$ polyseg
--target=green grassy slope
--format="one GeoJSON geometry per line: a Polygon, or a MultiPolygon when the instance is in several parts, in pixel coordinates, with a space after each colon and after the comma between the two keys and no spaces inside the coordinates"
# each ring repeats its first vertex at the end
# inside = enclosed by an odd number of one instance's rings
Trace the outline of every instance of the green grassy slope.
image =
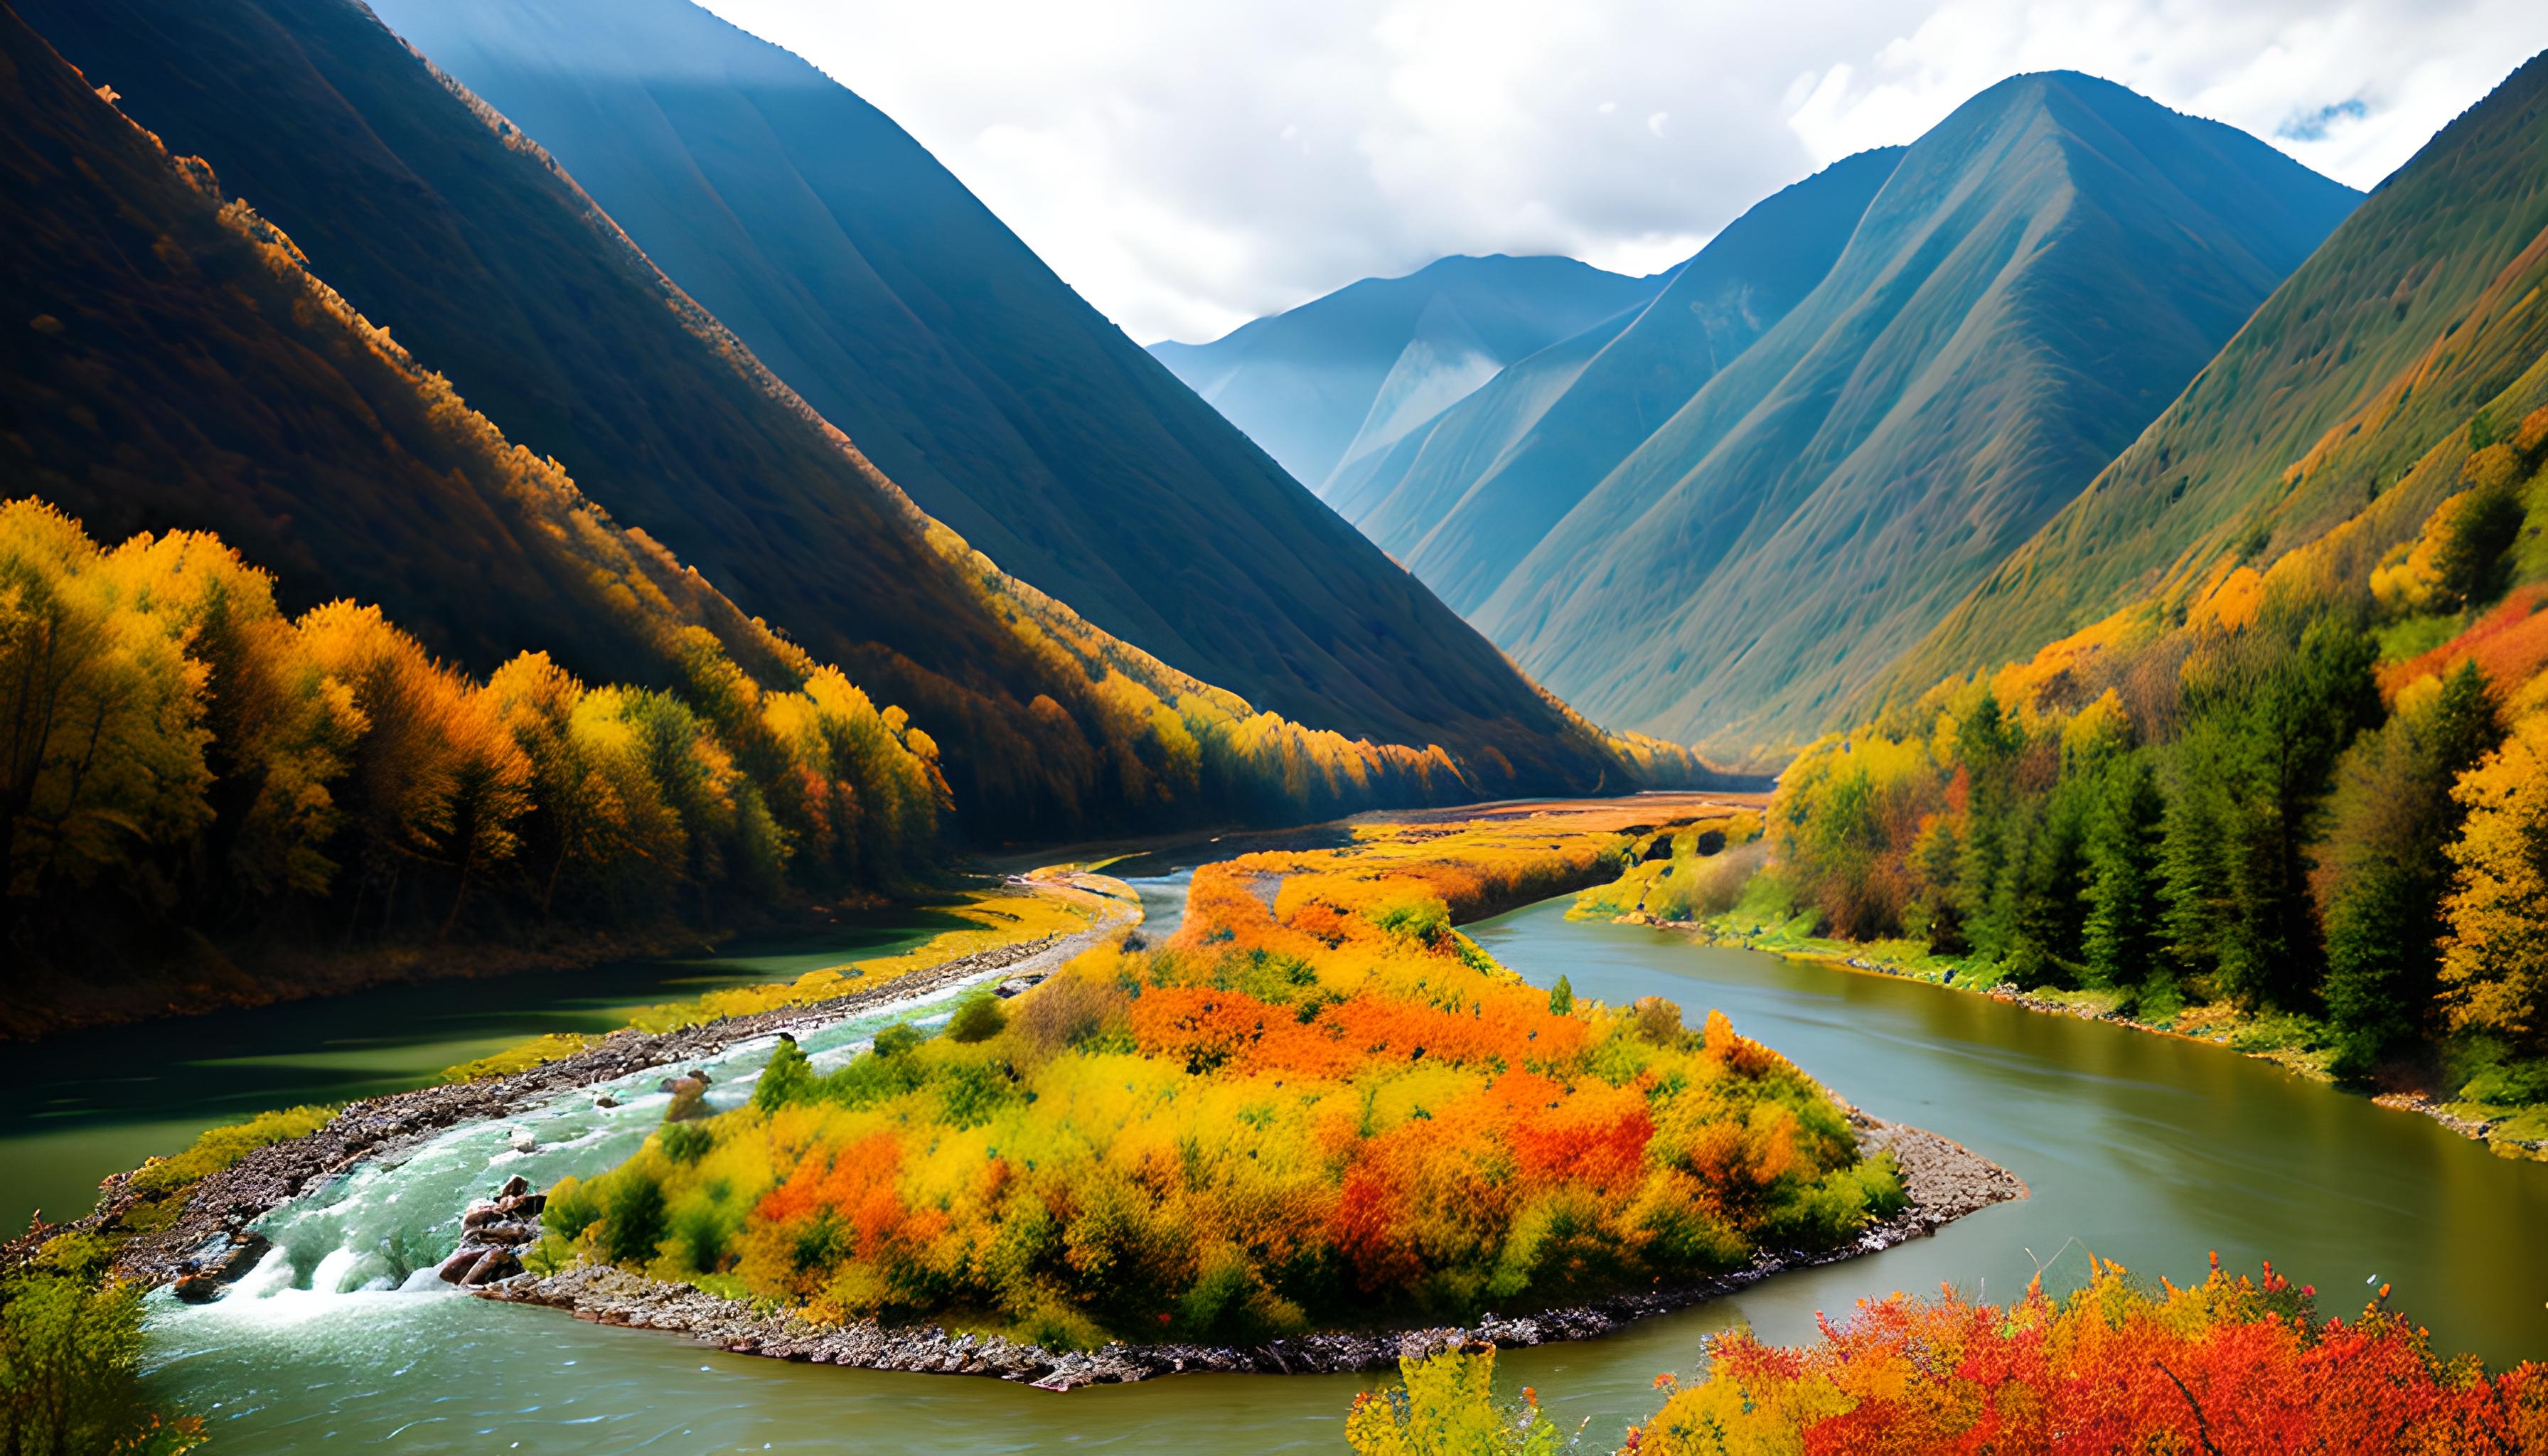
{"type": "Polygon", "coordinates": [[[1886,690],[1916,692],[1945,675],[2021,656],[2142,595],[2182,596],[2229,557],[2269,561],[2314,538],[2361,506],[2532,364],[2548,321],[2538,291],[2548,280],[2548,54],[2529,61],[2385,182],[2269,300],[2168,409],[2076,499],[1983,582],[1887,678],[1886,690]]]}
{"type": "Polygon", "coordinates": [[[1609,320],[1516,362],[1358,477],[1350,489],[1330,488],[1329,500],[1460,611],[1473,610],[1586,494],[1709,379],[1787,314],[1827,273],[1903,149],[1882,147],[1845,160],[1754,206],[1678,270],[1652,303],[1626,318],[1609,320]]]}
{"type": "MultiPolygon", "coordinates": [[[[537,145],[435,73],[366,12],[345,0],[215,0],[174,8],[128,0],[33,0],[23,11],[68,57],[125,94],[125,109],[179,150],[213,156],[227,185],[283,228],[356,307],[392,321],[405,344],[520,444],[563,461],[590,497],[698,569],[746,610],[774,621],[927,725],[947,750],[949,775],[968,813],[1008,835],[1065,834],[1127,813],[1121,786],[1138,771],[1109,757],[1106,704],[1081,665],[1043,649],[1013,623],[1055,610],[1051,601],[1008,593],[991,573],[932,539],[940,528],[655,266],[537,145]]],[[[1426,594],[1404,576],[1402,592],[1361,598],[1370,613],[1319,624],[1329,662],[1298,669],[1347,689],[1310,702],[1311,725],[1450,750],[1480,792],[1591,785],[1618,762],[1473,634],[1419,635],[1426,594]]],[[[364,513],[384,531],[431,531],[431,519],[361,484],[320,509],[364,513]]],[[[363,556],[322,560],[323,590],[369,592],[363,556]]],[[[1265,679],[1311,653],[1294,636],[1257,643],[1265,679]]],[[[193,500],[151,524],[205,524],[229,501],[193,500]]],[[[482,590],[466,571],[435,578],[450,611],[482,590]]]]}
{"type": "Polygon", "coordinates": [[[2357,199],[2234,129],[2175,114],[2122,88],[2072,72],[2015,77],[1974,98],[1908,150],[1822,285],[1604,479],[1474,615],[1519,661],[1594,716],[1732,748],[1774,748],[1805,738],[1933,625],[2138,431],[2357,199]]]}
{"type": "Polygon", "coordinates": [[[1150,351],[1295,475],[1334,501],[1336,475],[1377,454],[1516,359],[1651,300],[1665,278],[1630,279],[1560,256],[1447,256],[1402,278],[1365,279],[1282,314],[1258,319],[1207,344],[1159,343],[1150,351]]]}

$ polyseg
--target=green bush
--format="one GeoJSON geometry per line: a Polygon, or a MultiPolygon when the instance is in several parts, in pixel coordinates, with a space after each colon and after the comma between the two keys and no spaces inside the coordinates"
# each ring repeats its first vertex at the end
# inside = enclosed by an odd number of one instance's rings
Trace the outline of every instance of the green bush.
{"type": "Polygon", "coordinates": [[[15,1456],[162,1456],[191,1449],[205,1439],[199,1419],[171,1416],[153,1408],[139,1386],[141,1287],[105,1277],[86,1259],[81,1273],[39,1272],[14,1276],[0,1283],[0,1450],[15,1456]]]}
{"type": "Polygon", "coordinates": [[[998,997],[990,988],[978,988],[963,998],[952,1016],[945,1033],[949,1040],[963,1044],[980,1043],[998,1035],[1007,1026],[1007,1017],[998,997]]]}
{"type": "Polygon", "coordinates": [[[666,1199],[660,1183],[652,1176],[633,1169],[615,1180],[607,1196],[602,1234],[604,1256],[612,1262],[642,1264],[653,1261],[668,1234],[666,1199]]]}

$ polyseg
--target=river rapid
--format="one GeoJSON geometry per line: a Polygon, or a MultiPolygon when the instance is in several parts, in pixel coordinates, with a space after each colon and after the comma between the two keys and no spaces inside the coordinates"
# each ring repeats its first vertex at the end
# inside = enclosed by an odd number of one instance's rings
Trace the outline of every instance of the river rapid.
{"type": "MultiPolygon", "coordinates": [[[[2143,1274],[2198,1278],[2212,1248],[2236,1267],[2264,1258],[2320,1290],[2322,1309],[2350,1314],[2380,1281],[2449,1348],[2473,1348],[2494,1361],[2548,1356],[2548,1167],[2505,1161],[2422,1118],[2388,1111],[2221,1048],[2029,1011],[1989,999],[1734,949],[1695,946],[1669,931],[1567,920],[1558,899],[1469,927],[1489,952],[1539,985],[1566,974],[1578,993],[1620,1004],[1653,993],[1678,1001],[1693,1023],[1712,1006],[1866,1110],[1956,1138],[2028,1179],[2035,1193],[1884,1253],[1774,1279],[1600,1341],[1506,1352],[1501,1378],[1537,1387],[1549,1411],[1603,1451],[1657,1404],[1656,1373],[1696,1370],[1704,1336],[1743,1323],[1781,1341],[1809,1338],[1817,1311],[1845,1313],[1857,1299],[1948,1283],[1994,1298],[2015,1296],[2040,1266],[2054,1289],[2078,1282],[2089,1249],[2143,1274]]],[[[364,1168],[267,1220],[278,1252],[218,1304],[195,1309],[153,1296],[148,1356],[159,1391],[205,1416],[221,1450],[264,1453],[374,1444],[405,1450],[594,1452],[1114,1450],[1239,1453],[1340,1449],[1343,1411],[1372,1378],[1189,1377],[1057,1396],[993,1381],[799,1366],[697,1349],[670,1336],[583,1324],[551,1312],[477,1302],[416,1275],[451,1239],[465,1199],[517,1171],[539,1183],[611,1165],[641,1141],[662,1111],[650,1074],[605,1112],[581,1093],[511,1122],[455,1129],[391,1168],[364,1168]],[[516,1125],[539,1139],[528,1155],[506,1145],[516,1125]]],[[[1179,910],[1185,875],[1155,861],[1125,865],[1153,914],[1153,935],[1179,910]]],[[[734,1046],[709,1065],[721,1104],[746,1096],[769,1044],[734,1046]]],[[[805,1040],[820,1062],[847,1056],[898,1013],[887,1010],[805,1040]]],[[[906,1013],[924,1021],[944,1015],[951,992],[906,1013]]]]}

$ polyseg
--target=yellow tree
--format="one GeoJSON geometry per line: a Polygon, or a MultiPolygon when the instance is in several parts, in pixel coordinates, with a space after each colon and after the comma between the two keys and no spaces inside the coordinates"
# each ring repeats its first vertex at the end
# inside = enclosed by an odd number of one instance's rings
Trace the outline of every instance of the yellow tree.
{"type": "Polygon", "coordinates": [[[2456,870],[2454,889],[2443,907],[2448,924],[2440,972],[2449,1019],[2455,1029],[2499,1035],[2532,1052],[2548,1051],[2548,715],[2533,714],[2519,721],[2502,747],[2460,779],[2453,792],[2468,813],[2462,833],[2449,852],[2456,870]]]}
{"type": "Polygon", "coordinates": [[[87,883],[105,870],[130,868],[144,850],[191,836],[208,817],[202,667],[188,659],[180,624],[147,609],[102,559],[77,522],[40,501],[0,503],[0,862],[12,897],[39,897],[56,882],[87,883]]]}

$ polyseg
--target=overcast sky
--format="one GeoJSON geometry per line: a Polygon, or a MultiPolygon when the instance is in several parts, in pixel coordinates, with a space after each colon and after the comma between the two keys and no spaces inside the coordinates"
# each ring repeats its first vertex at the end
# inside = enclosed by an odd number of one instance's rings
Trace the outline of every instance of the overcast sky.
{"type": "Polygon", "coordinates": [[[1998,0],[703,0],[712,11],[810,59],[906,127],[1089,300],[1138,340],[1205,339],[1366,276],[1402,274],[1447,252],[1564,253],[1633,274],[1669,267],[1767,193],[1858,149],[1910,140],[1980,89],[2015,71],[2076,67],[2121,82],[2173,107],[2242,127],[2329,176],[2368,189],[2548,40],[2548,4],[2538,0],[2093,0],[2070,4],[1998,0]]]}

